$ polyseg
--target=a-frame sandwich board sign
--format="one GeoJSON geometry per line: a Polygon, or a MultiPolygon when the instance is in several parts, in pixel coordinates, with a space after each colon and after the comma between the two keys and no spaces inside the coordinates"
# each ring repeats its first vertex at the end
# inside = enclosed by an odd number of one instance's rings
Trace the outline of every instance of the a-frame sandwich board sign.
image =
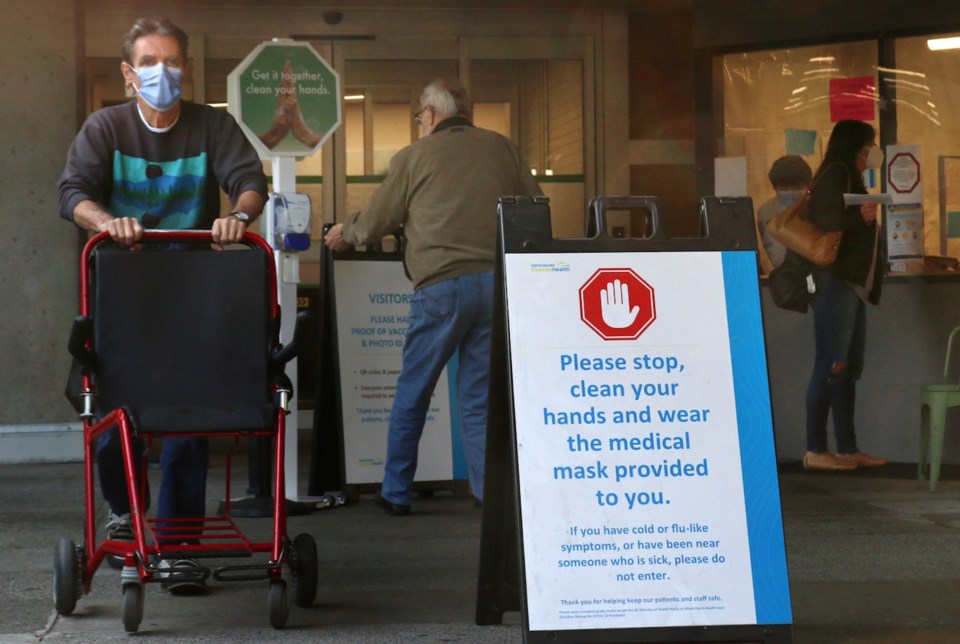
{"type": "Polygon", "coordinates": [[[525,642],[792,641],[791,613],[760,303],[752,204],[749,199],[705,198],[701,204],[701,237],[669,239],[663,230],[655,197],[598,197],[591,205],[595,236],[583,239],[552,239],[548,201],[543,198],[501,198],[489,425],[477,613],[479,624],[501,623],[504,611],[521,609],[525,642]],[[640,239],[614,239],[605,233],[605,213],[614,209],[649,211],[650,235],[640,239]]]}

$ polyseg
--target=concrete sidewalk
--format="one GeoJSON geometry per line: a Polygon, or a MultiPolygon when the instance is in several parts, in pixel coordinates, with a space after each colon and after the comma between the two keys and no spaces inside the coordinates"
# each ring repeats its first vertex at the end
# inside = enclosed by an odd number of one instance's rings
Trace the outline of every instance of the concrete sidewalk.
{"type": "MultiPolygon", "coordinates": [[[[152,642],[457,642],[468,643],[519,642],[522,638],[519,613],[507,613],[504,625],[480,627],[474,624],[481,515],[470,499],[438,492],[433,498],[417,500],[412,517],[390,518],[376,508],[371,496],[362,496],[359,503],[289,518],[289,533],[310,532],[317,538],[320,556],[320,589],[316,604],[307,610],[293,606],[286,630],[276,631],[269,627],[265,582],[212,583],[212,593],[201,598],[173,597],[154,584],[147,586],[143,621],[136,637],[152,642]]],[[[954,643],[960,640],[960,471],[947,466],[937,494],[918,487],[910,465],[893,465],[870,472],[811,474],[792,464],[781,467],[781,483],[796,643],[954,643]]],[[[88,642],[129,641],[119,618],[119,573],[104,566],[94,576],[92,592],[81,598],[72,617],[56,617],[52,605],[51,574],[54,545],[64,536],[79,542],[82,528],[82,465],[74,464],[2,465],[0,478],[0,642],[88,642]]],[[[267,538],[270,521],[253,519],[240,525],[255,538],[267,538]]],[[[222,494],[222,466],[211,469],[210,495],[222,494]]]]}

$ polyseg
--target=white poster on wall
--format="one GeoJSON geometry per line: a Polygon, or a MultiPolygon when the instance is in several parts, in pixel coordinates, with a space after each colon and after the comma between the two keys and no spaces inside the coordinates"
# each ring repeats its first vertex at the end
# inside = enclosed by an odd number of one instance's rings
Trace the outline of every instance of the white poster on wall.
{"type": "MultiPolygon", "coordinates": [[[[334,279],[342,410],[345,474],[347,484],[378,483],[382,481],[387,445],[388,424],[402,362],[402,353],[413,290],[399,261],[340,260],[335,262],[334,279]]],[[[443,481],[466,477],[462,452],[453,437],[459,433],[451,420],[450,366],[441,375],[433,395],[420,444],[416,481],[443,481]]]]}
{"type": "Polygon", "coordinates": [[[914,204],[922,202],[921,164],[920,145],[891,145],[886,148],[884,156],[887,187],[887,192],[891,197],[894,204],[914,204]]]}
{"type": "Polygon", "coordinates": [[[785,623],[791,620],[754,255],[750,253],[667,252],[557,255],[513,254],[506,255],[507,299],[527,614],[531,631],[785,623]]]}
{"type": "Polygon", "coordinates": [[[921,272],[923,267],[924,243],[923,239],[924,223],[921,154],[920,145],[891,145],[885,149],[885,169],[887,185],[887,194],[891,196],[892,204],[886,208],[885,229],[891,270],[895,272],[921,272]]]}
{"type": "Polygon", "coordinates": [[[747,186],[747,157],[717,157],[715,161],[715,183],[714,196],[729,197],[738,197],[748,195],[747,186]]]}

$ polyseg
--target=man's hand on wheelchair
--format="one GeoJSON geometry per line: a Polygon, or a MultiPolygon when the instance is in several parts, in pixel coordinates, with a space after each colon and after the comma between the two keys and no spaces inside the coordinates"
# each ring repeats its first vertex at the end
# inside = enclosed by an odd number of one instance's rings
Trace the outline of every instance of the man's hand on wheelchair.
{"type": "Polygon", "coordinates": [[[222,248],[224,244],[235,243],[241,241],[246,231],[246,224],[235,216],[227,216],[216,219],[211,229],[213,241],[222,248]]]}
{"type": "Polygon", "coordinates": [[[142,236],[144,230],[141,224],[137,219],[130,217],[122,217],[118,218],[112,218],[105,221],[100,225],[100,230],[108,232],[112,240],[118,243],[133,247],[135,243],[139,241],[142,236]]]}

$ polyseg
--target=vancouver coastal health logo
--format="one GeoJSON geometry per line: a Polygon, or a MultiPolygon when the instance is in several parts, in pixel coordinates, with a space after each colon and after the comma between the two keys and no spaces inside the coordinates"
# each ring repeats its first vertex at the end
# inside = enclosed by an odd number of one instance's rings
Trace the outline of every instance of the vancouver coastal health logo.
{"type": "Polygon", "coordinates": [[[530,268],[531,272],[538,273],[555,273],[570,272],[571,268],[566,262],[558,262],[556,263],[531,263],[530,268]]]}

